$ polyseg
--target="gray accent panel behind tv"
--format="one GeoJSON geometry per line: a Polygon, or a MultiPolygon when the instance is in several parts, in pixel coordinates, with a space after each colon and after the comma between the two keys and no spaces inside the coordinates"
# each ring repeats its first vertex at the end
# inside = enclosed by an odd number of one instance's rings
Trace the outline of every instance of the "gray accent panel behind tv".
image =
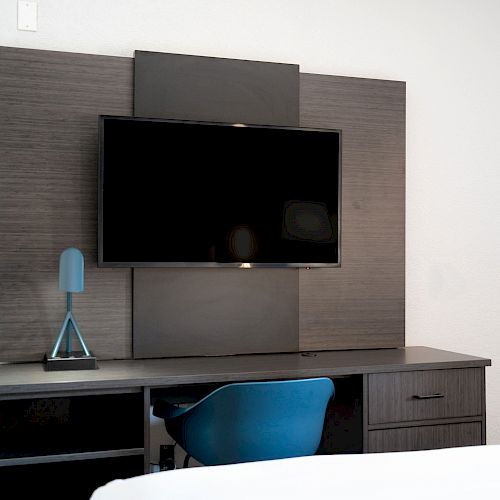
{"type": "Polygon", "coordinates": [[[133,303],[134,358],[139,358],[279,352],[298,352],[298,274],[296,270],[279,270],[270,273],[268,269],[237,270],[231,269],[153,269],[134,269],[133,303]]]}
{"type": "MultiPolygon", "coordinates": [[[[299,343],[298,332],[298,271],[294,269],[243,270],[239,269],[199,269],[185,268],[178,270],[156,268],[152,270],[134,269],[133,357],[155,357],[297,351],[299,343]]],[[[206,57],[136,51],[135,58],[134,115],[143,117],[293,126],[299,125],[299,66],[295,65],[206,57]]]]}
{"type": "Polygon", "coordinates": [[[134,106],[135,116],[201,121],[236,122],[252,124],[298,126],[299,122],[299,66],[295,64],[286,64],[186,55],[139,51],[135,51],[135,69],[134,106]]]}

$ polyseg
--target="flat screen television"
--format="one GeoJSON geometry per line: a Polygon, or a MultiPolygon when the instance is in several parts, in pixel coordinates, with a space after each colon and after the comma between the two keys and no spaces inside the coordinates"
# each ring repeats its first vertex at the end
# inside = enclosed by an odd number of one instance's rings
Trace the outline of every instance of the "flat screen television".
{"type": "Polygon", "coordinates": [[[339,266],[339,230],[341,150],[341,134],[340,130],[265,126],[106,116],[100,116],[99,122],[98,263],[101,267],[320,267],[339,266]]]}

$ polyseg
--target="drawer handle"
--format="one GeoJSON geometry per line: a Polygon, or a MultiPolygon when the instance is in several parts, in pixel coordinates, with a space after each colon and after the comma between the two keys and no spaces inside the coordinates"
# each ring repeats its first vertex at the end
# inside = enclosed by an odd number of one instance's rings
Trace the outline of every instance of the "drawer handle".
{"type": "Polygon", "coordinates": [[[434,394],[418,395],[414,395],[413,398],[416,399],[420,400],[429,399],[433,399],[444,398],[444,394],[442,393],[436,393],[434,394]]]}

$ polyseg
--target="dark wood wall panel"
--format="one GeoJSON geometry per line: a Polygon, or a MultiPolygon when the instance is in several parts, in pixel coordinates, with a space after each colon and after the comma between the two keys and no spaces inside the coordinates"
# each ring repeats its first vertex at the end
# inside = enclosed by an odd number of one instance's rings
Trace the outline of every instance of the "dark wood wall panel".
{"type": "Polygon", "coordinates": [[[53,345],[65,315],[65,293],[58,290],[58,260],[60,252],[68,246],[76,246],[83,251],[85,258],[85,292],[74,296],[75,317],[89,346],[100,359],[131,357],[131,271],[96,268],[97,118],[99,114],[132,114],[133,59],[0,47],[0,233],[0,361],[39,360],[53,345]]]}
{"type": "MultiPolygon", "coordinates": [[[[0,361],[38,361],[54,342],[64,315],[65,295],[57,289],[58,254],[69,245],[83,249],[86,265],[86,291],[74,297],[75,314],[90,347],[99,358],[129,358],[132,354],[132,302],[131,271],[122,269],[96,269],[97,118],[98,114],[133,115],[133,59],[24,49],[0,48],[0,263],[0,361]]],[[[340,128],[343,132],[341,268],[298,270],[299,348],[303,350],[404,346],[404,207],[405,83],[318,75],[300,74],[300,125],[305,126],[340,128]]]]}
{"type": "Polygon", "coordinates": [[[295,64],[285,64],[222,58],[140,51],[135,51],[135,75],[134,104],[135,116],[203,121],[234,122],[253,124],[299,126],[299,66],[295,64]]]}
{"type": "Polygon", "coordinates": [[[152,269],[134,269],[133,306],[134,358],[148,358],[172,356],[223,355],[234,354],[280,352],[298,352],[298,302],[297,298],[298,276],[296,271],[283,269],[279,273],[264,269],[241,270],[235,269],[152,269]]]}
{"type": "Polygon", "coordinates": [[[341,268],[299,270],[299,326],[300,346],[301,350],[395,347],[404,345],[405,213],[405,82],[400,82],[308,74],[300,74],[300,126],[337,128],[342,130],[342,201],[341,224],[341,268]]]}
{"type": "MultiPolygon", "coordinates": [[[[195,268],[150,270],[137,268],[134,272],[133,352],[135,357],[148,357],[214,355],[272,352],[298,351],[298,271],[294,269],[199,269],[195,268]]],[[[136,51],[134,71],[134,116],[293,126],[299,126],[299,66],[295,65],[162,53],[136,51]]]]}

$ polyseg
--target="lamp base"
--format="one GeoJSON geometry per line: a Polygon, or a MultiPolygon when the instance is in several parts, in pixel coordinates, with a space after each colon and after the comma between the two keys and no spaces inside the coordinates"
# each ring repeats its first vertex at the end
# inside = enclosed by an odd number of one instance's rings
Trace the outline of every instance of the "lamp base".
{"type": "Polygon", "coordinates": [[[92,355],[88,356],[82,351],[74,351],[69,354],[64,352],[55,357],[50,357],[46,354],[44,358],[45,370],[50,371],[77,370],[90,370],[98,368],[96,357],[92,355]]]}

